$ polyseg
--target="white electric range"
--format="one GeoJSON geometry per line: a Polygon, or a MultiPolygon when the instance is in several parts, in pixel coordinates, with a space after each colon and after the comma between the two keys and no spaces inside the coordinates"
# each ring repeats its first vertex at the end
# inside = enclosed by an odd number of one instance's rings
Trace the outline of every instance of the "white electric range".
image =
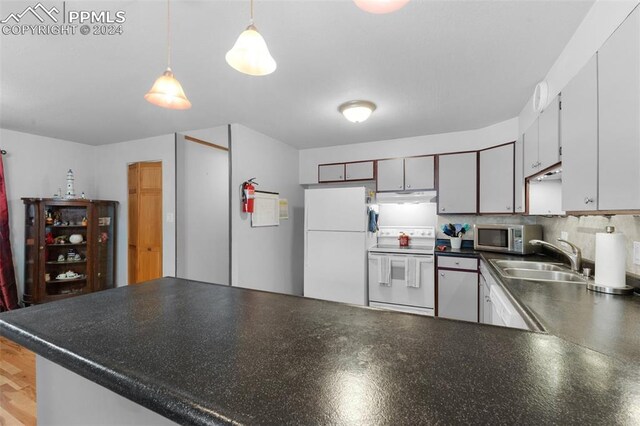
{"type": "Polygon", "coordinates": [[[399,227],[385,228],[381,227],[378,233],[378,244],[368,250],[368,264],[369,306],[433,316],[435,306],[434,265],[435,231],[434,227],[399,227]],[[406,247],[400,247],[398,238],[401,232],[410,236],[410,245],[406,247]]]}

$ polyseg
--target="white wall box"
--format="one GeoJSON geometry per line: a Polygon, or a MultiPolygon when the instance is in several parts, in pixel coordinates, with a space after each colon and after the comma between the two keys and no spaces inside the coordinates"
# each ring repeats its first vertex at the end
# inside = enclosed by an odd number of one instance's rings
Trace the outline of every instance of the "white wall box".
{"type": "Polygon", "coordinates": [[[514,211],[517,213],[525,213],[525,191],[524,168],[524,135],[520,135],[515,145],[514,184],[514,211]]]}
{"type": "Polygon", "coordinates": [[[434,156],[422,156],[420,157],[412,157],[404,159],[404,172],[405,190],[429,190],[435,188],[435,175],[434,177],[435,160],[434,156]]]}
{"type": "Polygon", "coordinates": [[[438,256],[437,283],[437,316],[444,318],[454,319],[473,322],[478,322],[478,259],[470,258],[442,256],[438,256]],[[457,269],[451,267],[459,265],[457,269]]]}
{"type": "Polygon", "coordinates": [[[599,195],[598,206],[600,210],[640,210],[640,169],[639,165],[640,153],[640,6],[635,9],[606,42],[598,53],[599,117],[599,195]]]}
{"type": "Polygon", "coordinates": [[[349,181],[362,180],[371,180],[375,179],[375,172],[374,161],[363,161],[359,162],[353,162],[345,164],[345,180],[349,181]]]}
{"type": "Polygon", "coordinates": [[[438,213],[442,214],[467,213],[475,214],[477,211],[477,164],[478,152],[470,152],[438,155],[438,213]]]}
{"type": "Polygon", "coordinates": [[[404,191],[404,159],[400,158],[398,159],[377,160],[377,191],[404,191]]]}
{"type": "Polygon", "coordinates": [[[318,165],[318,183],[327,182],[335,182],[344,181],[345,171],[345,163],[337,164],[318,165]]]}
{"type": "Polygon", "coordinates": [[[513,213],[514,209],[514,143],[507,144],[479,151],[479,176],[480,181],[479,186],[479,213],[513,213]]]}
{"type": "Polygon", "coordinates": [[[594,55],[581,71],[564,88],[562,94],[562,125],[561,132],[563,144],[562,185],[562,208],[566,211],[581,211],[596,210],[598,206],[597,200],[598,186],[598,82],[597,55],[594,55]]]}

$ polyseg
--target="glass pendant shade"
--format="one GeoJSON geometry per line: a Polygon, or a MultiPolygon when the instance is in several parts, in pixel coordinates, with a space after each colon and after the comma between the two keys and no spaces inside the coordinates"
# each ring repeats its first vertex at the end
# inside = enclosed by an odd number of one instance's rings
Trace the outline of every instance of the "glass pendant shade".
{"type": "Polygon", "coordinates": [[[156,80],[148,93],[144,96],[147,101],[153,104],[164,108],[182,110],[191,108],[191,103],[187,98],[181,85],[174,75],[170,68],[166,68],[168,69],[156,80]]]}
{"type": "Polygon", "coordinates": [[[340,105],[339,110],[344,116],[348,120],[354,123],[360,123],[365,121],[371,116],[372,112],[376,109],[376,105],[374,103],[367,101],[351,101],[340,105]]]}
{"type": "Polygon", "coordinates": [[[233,68],[242,73],[254,76],[262,76],[270,74],[276,70],[277,66],[276,62],[271,55],[264,39],[257,30],[254,25],[249,25],[246,30],[241,33],[231,50],[228,51],[225,57],[228,64],[233,68]]]}
{"type": "Polygon", "coordinates": [[[354,0],[354,3],[361,9],[370,13],[377,14],[383,14],[395,12],[405,6],[410,0],[354,0]]]}

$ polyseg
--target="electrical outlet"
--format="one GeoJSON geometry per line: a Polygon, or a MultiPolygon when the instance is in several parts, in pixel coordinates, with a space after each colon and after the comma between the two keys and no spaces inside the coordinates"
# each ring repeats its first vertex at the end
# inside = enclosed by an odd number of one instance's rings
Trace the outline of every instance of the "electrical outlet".
{"type": "Polygon", "coordinates": [[[634,241],[633,246],[634,247],[633,254],[633,261],[634,265],[640,265],[640,242],[638,242],[634,241]]]}

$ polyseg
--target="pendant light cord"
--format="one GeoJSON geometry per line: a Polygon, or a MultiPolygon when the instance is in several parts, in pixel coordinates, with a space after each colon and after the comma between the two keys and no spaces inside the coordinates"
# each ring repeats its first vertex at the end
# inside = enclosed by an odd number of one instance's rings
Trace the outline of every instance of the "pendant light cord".
{"type": "Polygon", "coordinates": [[[253,3],[253,0],[250,0],[250,22],[252,26],[254,23],[253,3]]]}
{"type": "Polygon", "coordinates": [[[170,22],[171,24],[170,17],[170,0],[167,0],[167,58],[168,68],[172,67],[171,66],[171,27],[170,22]]]}

